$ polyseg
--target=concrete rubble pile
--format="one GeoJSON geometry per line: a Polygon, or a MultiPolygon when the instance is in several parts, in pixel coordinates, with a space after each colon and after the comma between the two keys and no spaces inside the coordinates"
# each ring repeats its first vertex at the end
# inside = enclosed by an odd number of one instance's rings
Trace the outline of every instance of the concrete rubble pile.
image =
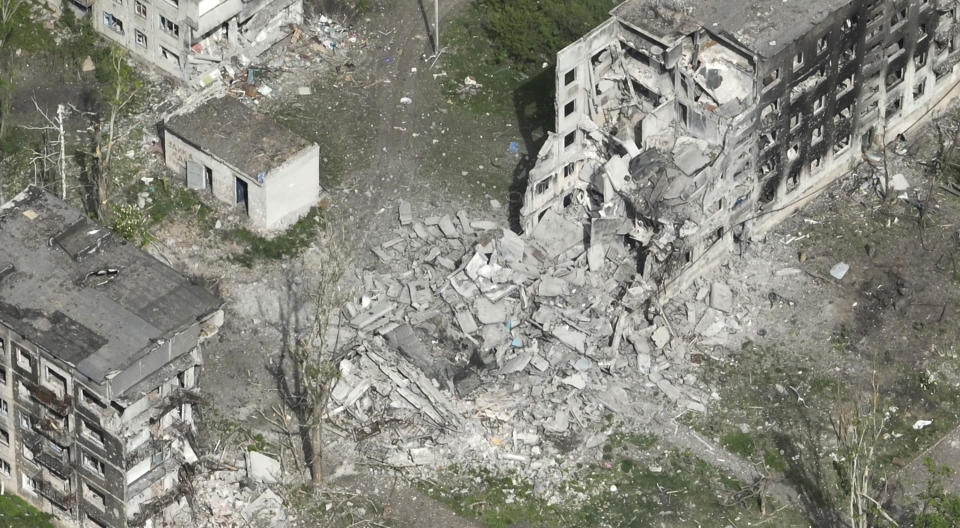
{"type": "Polygon", "coordinates": [[[531,234],[522,237],[489,221],[472,220],[463,214],[417,218],[408,202],[399,202],[399,226],[387,241],[371,249],[380,262],[375,271],[358,272],[365,294],[344,307],[345,324],[338,329],[340,342],[360,343],[340,364],[342,377],[333,390],[330,416],[354,421],[355,435],[370,455],[394,466],[437,466],[453,463],[511,462],[531,476],[549,477],[558,464],[573,465],[578,461],[568,451],[595,447],[604,443],[603,418],[611,414],[624,421],[651,420],[659,409],[703,411],[711,396],[699,389],[692,361],[700,362],[679,331],[717,338],[732,326],[725,323],[734,309],[733,292],[717,283],[685,304],[687,314],[666,318],[653,301],[657,287],[642,280],[636,270],[636,259],[614,235],[586,243],[580,221],[549,211],[531,234]]]}
{"type": "Polygon", "coordinates": [[[203,473],[191,480],[193,494],[189,500],[185,497],[180,499],[181,507],[169,510],[164,519],[153,523],[156,528],[183,526],[196,526],[200,528],[234,526],[287,527],[295,519],[285,510],[282,498],[265,485],[278,482],[275,478],[264,478],[265,467],[280,463],[258,453],[252,452],[248,454],[258,456],[258,460],[246,464],[246,472],[238,470],[222,470],[203,473]]]}

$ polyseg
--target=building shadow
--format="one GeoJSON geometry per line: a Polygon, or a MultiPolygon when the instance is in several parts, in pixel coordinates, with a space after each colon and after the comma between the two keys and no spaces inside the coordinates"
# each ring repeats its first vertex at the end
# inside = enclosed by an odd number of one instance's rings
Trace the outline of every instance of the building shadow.
{"type": "Polygon", "coordinates": [[[514,109],[518,125],[520,137],[523,144],[518,150],[520,155],[517,163],[513,170],[508,197],[508,207],[510,228],[517,233],[521,233],[520,211],[523,205],[523,197],[527,186],[529,170],[534,166],[538,153],[554,123],[554,71],[552,67],[542,69],[532,76],[512,93],[514,109]]]}

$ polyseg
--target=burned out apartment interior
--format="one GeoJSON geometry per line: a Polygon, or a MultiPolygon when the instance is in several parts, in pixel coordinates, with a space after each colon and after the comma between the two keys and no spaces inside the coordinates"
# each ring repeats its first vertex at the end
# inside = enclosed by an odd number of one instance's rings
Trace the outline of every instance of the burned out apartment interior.
{"type": "MultiPolygon", "coordinates": [[[[363,276],[366,294],[345,304],[337,335],[361,351],[343,362],[329,403],[337,414],[352,406],[416,408],[436,431],[469,430],[458,394],[465,381],[442,378],[421,330],[440,317],[476,349],[469,362],[505,374],[550,367],[544,335],[572,351],[594,358],[636,338],[627,328],[652,298],[662,302],[726,261],[741,241],[758,240],[864,161],[876,167],[887,155],[886,148],[960,95],[960,4],[955,0],[627,0],[610,12],[610,18],[556,54],[554,125],[527,176],[517,233],[465,215],[415,218],[408,202],[400,201],[397,237],[372,249],[380,264],[396,268],[391,278],[363,276]],[[629,311],[584,315],[573,324],[560,297],[583,306],[630,306],[629,311]],[[410,269],[425,262],[437,270],[411,279],[410,269]],[[586,297],[589,288],[604,289],[602,302],[586,297]],[[434,313],[433,297],[443,297],[442,318],[434,313]],[[375,391],[386,403],[368,403],[375,391]]],[[[224,304],[210,286],[163,263],[43,190],[31,186],[0,209],[0,484],[62,521],[89,528],[141,527],[183,508],[184,489],[199,455],[193,413],[203,390],[204,345],[224,324],[224,304]]],[[[319,201],[321,147],[284,129],[227,95],[219,94],[165,120],[164,163],[178,183],[239,209],[253,229],[268,232],[292,225],[319,201]]],[[[235,74],[292,33],[303,20],[303,0],[72,0],[68,7],[91,17],[94,29],[135,57],[194,89],[205,89],[235,74]]],[[[705,401],[646,371],[651,382],[680,406],[702,412],[705,401]]],[[[541,401],[528,402],[546,417],[544,432],[564,433],[573,415],[540,410],[541,401]]],[[[712,286],[708,294],[712,312],[730,313],[730,289],[712,286]]],[[[636,332],[661,350],[671,340],[665,325],[636,332]]],[[[584,389],[584,377],[578,372],[559,380],[564,388],[584,389]]],[[[404,457],[431,462],[427,447],[416,447],[404,457]]]]}
{"type": "Polygon", "coordinates": [[[197,402],[203,341],[215,335],[222,321],[221,301],[202,284],[180,274],[103,228],[55,197],[33,186],[0,208],[0,396],[0,477],[5,487],[59,517],[92,527],[138,526],[177,499],[181,472],[197,459],[192,437],[195,431],[191,406],[197,402]]]}
{"type": "Polygon", "coordinates": [[[806,2],[666,2],[631,0],[615,8],[609,20],[558,53],[556,73],[556,126],[537,157],[524,197],[520,224],[529,231],[547,211],[582,206],[588,213],[591,233],[595,238],[617,233],[636,249],[639,270],[645,278],[679,288],[726,258],[735,240],[758,238],[867,157],[877,161],[885,144],[929,115],[934,107],[957,96],[957,4],[951,1],[818,0],[806,2]]]}

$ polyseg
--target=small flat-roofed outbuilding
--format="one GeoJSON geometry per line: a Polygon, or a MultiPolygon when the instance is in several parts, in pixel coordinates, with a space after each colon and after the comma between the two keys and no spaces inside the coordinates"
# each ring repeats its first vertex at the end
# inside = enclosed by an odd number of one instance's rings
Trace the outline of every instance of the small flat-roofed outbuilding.
{"type": "Polygon", "coordinates": [[[173,117],[164,123],[164,149],[166,166],[181,175],[188,187],[209,192],[221,201],[240,207],[249,217],[253,228],[264,230],[284,228],[303,216],[318,201],[321,189],[319,179],[319,147],[279,125],[267,116],[251,109],[231,96],[209,100],[191,112],[173,117]]]}

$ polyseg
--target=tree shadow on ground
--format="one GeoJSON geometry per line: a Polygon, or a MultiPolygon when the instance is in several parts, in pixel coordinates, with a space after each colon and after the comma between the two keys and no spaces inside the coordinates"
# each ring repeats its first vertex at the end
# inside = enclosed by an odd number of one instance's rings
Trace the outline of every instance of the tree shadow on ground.
{"type": "Polygon", "coordinates": [[[839,528],[848,526],[839,515],[831,489],[837,485],[828,476],[829,470],[824,467],[826,459],[822,447],[821,428],[806,406],[798,403],[791,407],[792,411],[782,422],[780,430],[772,433],[772,439],[786,465],[783,471],[785,480],[797,490],[804,514],[817,526],[824,528],[839,528]]]}
{"type": "MultiPolygon", "coordinates": [[[[311,443],[308,424],[311,418],[309,403],[305,397],[304,380],[293,364],[293,351],[299,341],[308,332],[311,322],[304,314],[304,309],[309,307],[309,289],[304,287],[301,278],[303,274],[299,264],[290,264],[282,274],[283,285],[277,296],[278,316],[276,322],[267,323],[281,335],[277,345],[277,355],[266,361],[265,368],[273,379],[280,398],[286,407],[292,410],[297,420],[297,435],[301,443],[304,460],[308,461],[312,459],[315,448],[311,443]]],[[[272,321],[271,317],[261,308],[263,321],[272,321]]]]}

